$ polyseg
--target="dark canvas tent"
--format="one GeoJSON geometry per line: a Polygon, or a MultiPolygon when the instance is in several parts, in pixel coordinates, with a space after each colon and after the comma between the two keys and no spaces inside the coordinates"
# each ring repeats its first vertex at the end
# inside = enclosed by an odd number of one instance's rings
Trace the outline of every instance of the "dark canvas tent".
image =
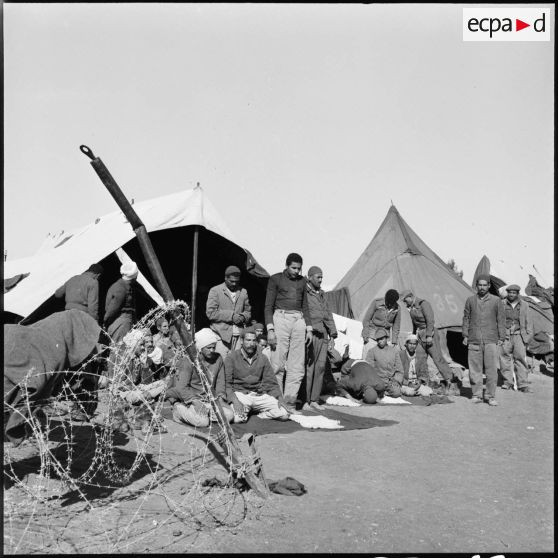
{"type": "MultiPolygon", "coordinates": [[[[435,313],[436,327],[444,331],[461,331],[465,300],[473,293],[472,289],[441,260],[420,238],[403,219],[393,204],[372,240],[358,259],[336,286],[336,290],[345,287],[349,290],[353,310],[356,318],[362,320],[371,302],[376,298],[383,297],[388,289],[393,288],[401,292],[406,289],[412,289],[416,295],[429,301],[435,313]]],[[[412,330],[410,318],[407,311],[403,309],[400,340],[412,330]]],[[[460,350],[459,343],[452,343],[455,347],[451,355],[456,361],[460,350]]],[[[459,361],[463,360],[460,354],[459,361]]]]}
{"type": "MultiPolygon", "coordinates": [[[[223,281],[224,267],[234,264],[243,271],[242,283],[248,289],[253,308],[254,319],[263,319],[263,310],[268,274],[248,251],[235,242],[233,233],[200,188],[135,203],[134,208],[145,224],[157,255],[175,298],[191,303],[194,232],[198,230],[198,257],[196,311],[196,329],[207,325],[205,305],[209,288],[223,281]]],[[[132,229],[120,211],[115,211],[84,227],[52,237],[50,242],[46,242],[34,256],[4,263],[4,277],[9,279],[24,275],[15,285],[15,279],[10,281],[11,288],[4,294],[4,319],[17,315],[25,319],[24,323],[31,323],[63,308],[62,303],[53,297],[54,291],[72,276],[83,272],[93,263],[100,262],[105,269],[100,286],[102,301],[110,284],[118,278],[122,258],[130,258],[137,262],[141,274],[137,281],[143,288],[144,296],[140,297],[138,310],[141,315],[159,298],[152,286],[152,279],[132,229]]]]}
{"type": "Polygon", "coordinates": [[[334,313],[354,320],[354,314],[352,308],[350,296],[349,292],[347,288],[342,288],[325,292],[325,295],[329,308],[334,313]]]}

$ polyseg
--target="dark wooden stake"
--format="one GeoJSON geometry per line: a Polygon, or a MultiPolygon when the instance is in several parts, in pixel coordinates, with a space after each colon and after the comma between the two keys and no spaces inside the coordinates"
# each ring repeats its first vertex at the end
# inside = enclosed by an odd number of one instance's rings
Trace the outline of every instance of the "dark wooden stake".
{"type": "MultiPolygon", "coordinates": [[[[102,161],[99,157],[95,157],[91,149],[84,145],[80,145],[80,150],[91,159],[91,164],[95,171],[126,217],[138,239],[139,244],[154,281],[155,287],[166,302],[172,302],[174,298],[150,239],[143,223],[102,161]]],[[[212,394],[211,403],[213,410],[220,419],[218,425],[223,425],[223,430],[229,440],[231,447],[231,466],[242,467],[245,461],[232,428],[225,417],[220,403],[213,388],[211,388],[212,394]]],[[[196,362],[198,353],[191,336],[178,310],[174,314],[175,323],[182,342],[191,361],[196,362]]],[[[248,485],[260,496],[264,498],[268,495],[265,485],[252,470],[246,470],[244,477],[248,485]]],[[[200,372],[210,387],[206,367],[200,359],[200,372]]],[[[225,436],[218,437],[224,442],[225,436]]]]}
{"type": "Polygon", "coordinates": [[[196,304],[197,290],[198,268],[198,247],[199,227],[197,224],[194,229],[193,248],[192,275],[191,307],[191,328],[192,336],[195,332],[195,322],[196,304]]]}

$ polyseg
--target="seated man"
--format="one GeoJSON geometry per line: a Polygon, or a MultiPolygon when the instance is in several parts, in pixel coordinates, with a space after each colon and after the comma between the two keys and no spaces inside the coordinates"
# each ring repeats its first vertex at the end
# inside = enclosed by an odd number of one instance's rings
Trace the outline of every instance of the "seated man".
{"type": "Polygon", "coordinates": [[[376,369],[380,378],[385,382],[385,394],[396,398],[401,396],[401,388],[404,376],[402,365],[398,349],[392,346],[388,346],[388,334],[386,330],[382,328],[377,328],[374,335],[377,345],[373,347],[367,352],[366,361],[376,369]]]}
{"type": "Polygon", "coordinates": [[[341,368],[341,376],[337,384],[336,394],[354,401],[371,404],[376,403],[378,398],[382,398],[385,388],[385,383],[380,377],[376,369],[367,362],[362,360],[349,359],[344,362],[341,368]]]}
{"type": "Polygon", "coordinates": [[[271,363],[271,349],[268,344],[267,337],[267,336],[262,334],[262,335],[257,336],[257,344],[258,348],[262,354],[266,356],[271,363]]]}
{"type": "Polygon", "coordinates": [[[265,328],[264,328],[263,324],[259,323],[254,323],[252,326],[257,337],[264,335],[267,339],[267,335],[264,332],[265,328]]]}
{"type": "Polygon", "coordinates": [[[416,354],[418,343],[418,336],[411,334],[406,337],[404,348],[399,352],[404,374],[401,390],[402,394],[408,396],[413,396],[417,395],[421,385],[428,386],[428,367],[424,361],[420,362],[417,370],[417,361],[416,354]]]}
{"type": "MultiPolygon", "coordinates": [[[[177,362],[176,370],[171,376],[170,385],[166,395],[173,405],[173,421],[181,423],[185,423],[197,427],[208,427],[211,421],[217,421],[217,417],[211,407],[208,396],[197,369],[191,362],[188,357],[183,357],[177,362]]],[[[230,423],[233,419],[233,410],[225,403],[226,395],[223,359],[215,350],[220,337],[209,328],[204,328],[195,333],[195,342],[199,352],[199,361],[204,364],[207,375],[216,396],[220,400],[225,419],[230,423]]]]}
{"type": "Polygon", "coordinates": [[[175,360],[177,349],[181,344],[181,342],[175,331],[171,333],[169,322],[166,318],[162,317],[155,322],[156,327],[158,331],[153,337],[153,341],[154,345],[162,350],[163,354],[162,364],[165,367],[167,371],[171,368],[175,360]]]}
{"type": "Polygon", "coordinates": [[[289,412],[285,407],[280,388],[270,362],[257,348],[256,334],[252,328],[245,328],[241,334],[241,345],[240,349],[230,352],[225,359],[225,379],[227,400],[232,404],[234,412],[234,422],[246,422],[250,412],[256,412],[259,417],[265,419],[289,420],[289,412]]]}

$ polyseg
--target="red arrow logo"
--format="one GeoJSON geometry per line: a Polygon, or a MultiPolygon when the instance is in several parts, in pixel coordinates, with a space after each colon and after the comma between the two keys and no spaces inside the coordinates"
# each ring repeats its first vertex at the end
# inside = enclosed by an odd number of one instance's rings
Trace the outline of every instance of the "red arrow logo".
{"type": "Polygon", "coordinates": [[[526,23],[525,22],[521,20],[516,18],[516,31],[519,31],[528,27],[530,27],[530,24],[526,23]]]}

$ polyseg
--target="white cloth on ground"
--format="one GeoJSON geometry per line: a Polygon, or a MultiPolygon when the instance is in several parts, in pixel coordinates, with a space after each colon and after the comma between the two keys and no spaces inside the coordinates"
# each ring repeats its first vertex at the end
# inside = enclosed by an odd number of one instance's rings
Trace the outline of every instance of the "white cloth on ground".
{"type": "Polygon", "coordinates": [[[339,406],[356,407],[361,406],[361,404],[341,396],[329,396],[323,401],[328,405],[339,406]]]}
{"type": "Polygon", "coordinates": [[[323,416],[319,415],[314,416],[302,415],[297,415],[291,414],[290,419],[296,422],[305,428],[314,429],[322,428],[323,429],[341,429],[345,427],[340,424],[340,421],[338,420],[329,419],[323,416]]]}

